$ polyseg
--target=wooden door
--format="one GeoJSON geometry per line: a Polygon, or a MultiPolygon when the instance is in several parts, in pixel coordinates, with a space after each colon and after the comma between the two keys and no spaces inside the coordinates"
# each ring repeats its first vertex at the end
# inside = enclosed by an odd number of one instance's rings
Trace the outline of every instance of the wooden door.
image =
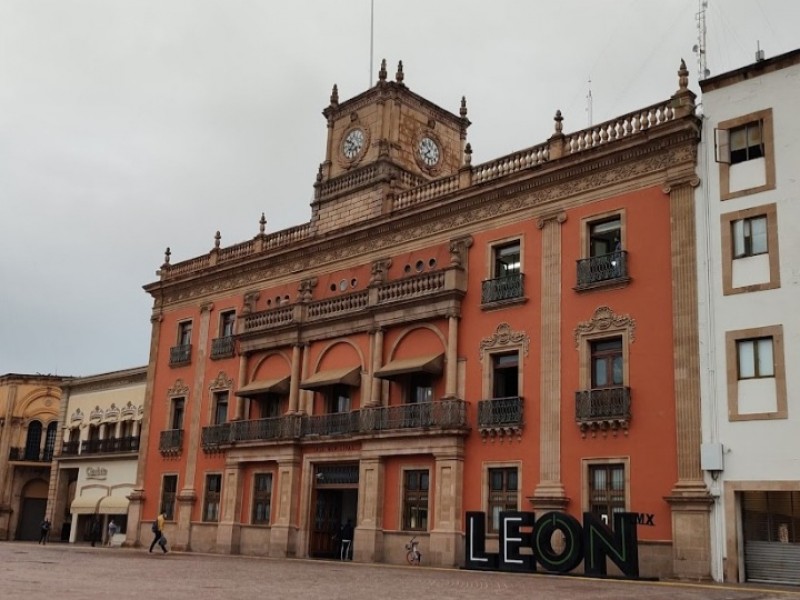
{"type": "Polygon", "coordinates": [[[309,553],[311,557],[330,558],[337,557],[339,541],[337,535],[341,524],[342,506],[342,490],[317,489],[315,506],[309,553]]]}

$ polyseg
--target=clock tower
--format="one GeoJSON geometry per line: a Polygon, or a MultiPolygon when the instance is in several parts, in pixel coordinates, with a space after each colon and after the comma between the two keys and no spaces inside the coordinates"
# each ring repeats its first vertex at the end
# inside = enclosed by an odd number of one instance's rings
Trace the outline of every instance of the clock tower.
{"type": "Polygon", "coordinates": [[[399,62],[394,81],[387,80],[386,60],[382,60],[376,86],[344,102],[339,103],[338,88],[334,84],[329,106],[322,112],[327,120],[328,131],[325,160],[320,166],[315,185],[312,221],[316,223],[318,232],[333,230],[344,224],[376,217],[393,212],[393,196],[403,190],[418,186],[437,178],[455,175],[462,164],[467,129],[470,124],[464,97],[457,116],[409,90],[404,83],[403,64],[399,62]]]}

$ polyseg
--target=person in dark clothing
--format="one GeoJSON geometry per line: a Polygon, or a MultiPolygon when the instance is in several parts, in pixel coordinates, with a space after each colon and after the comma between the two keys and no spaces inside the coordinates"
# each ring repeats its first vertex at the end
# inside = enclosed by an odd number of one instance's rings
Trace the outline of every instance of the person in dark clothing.
{"type": "Polygon", "coordinates": [[[46,544],[48,540],[51,527],[50,521],[48,519],[44,519],[40,525],[40,535],[39,544],[46,544]]]}
{"type": "Polygon", "coordinates": [[[341,527],[340,534],[340,560],[352,560],[352,544],[354,532],[353,524],[351,519],[348,519],[346,523],[341,527]]]}
{"type": "Polygon", "coordinates": [[[100,520],[96,517],[92,522],[90,532],[91,546],[94,547],[96,543],[101,541],[101,529],[102,531],[100,520]]]}

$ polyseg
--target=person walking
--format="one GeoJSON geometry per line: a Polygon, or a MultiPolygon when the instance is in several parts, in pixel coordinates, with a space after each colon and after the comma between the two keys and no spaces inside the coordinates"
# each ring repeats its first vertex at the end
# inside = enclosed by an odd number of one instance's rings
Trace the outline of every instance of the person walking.
{"type": "Polygon", "coordinates": [[[150,546],[149,551],[151,554],[156,544],[159,544],[164,553],[167,554],[166,543],[159,543],[163,536],[163,529],[166,518],[166,513],[162,512],[157,517],[152,526],[152,530],[154,534],[154,538],[150,546]]]}
{"type": "Polygon", "coordinates": [[[347,523],[342,526],[340,534],[340,560],[352,560],[352,544],[354,532],[353,524],[351,519],[347,519],[347,523]]]}
{"type": "Polygon", "coordinates": [[[49,533],[51,528],[51,525],[49,520],[45,518],[40,524],[40,535],[39,544],[46,545],[49,537],[49,533]]]}
{"type": "Polygon", "coordinates": [[[95,517],[92,522],[90,532],[91,546],[95,547],[96,543],[101,540],[101,533],[102,529],[100,519],[97,517],[95,517]]]}
{"type": "Polygon", "coordinates": [[[113,518],[109,521],[108,528],[108,535],[107,544],[110,548],[114,537],[119,531],[119,526],[115,522],[113,518]]]}

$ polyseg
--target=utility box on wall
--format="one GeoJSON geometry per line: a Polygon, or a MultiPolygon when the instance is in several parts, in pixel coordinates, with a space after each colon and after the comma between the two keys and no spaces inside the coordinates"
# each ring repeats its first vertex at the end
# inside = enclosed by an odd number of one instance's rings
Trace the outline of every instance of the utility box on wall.
{"type": "Polygon", "coordinates": [[[703,443],[701,446],[701,469],[706,471],[715,472],[720,472],[724,470],[723,457],[723,445],[720,443],[703,443]]]}

